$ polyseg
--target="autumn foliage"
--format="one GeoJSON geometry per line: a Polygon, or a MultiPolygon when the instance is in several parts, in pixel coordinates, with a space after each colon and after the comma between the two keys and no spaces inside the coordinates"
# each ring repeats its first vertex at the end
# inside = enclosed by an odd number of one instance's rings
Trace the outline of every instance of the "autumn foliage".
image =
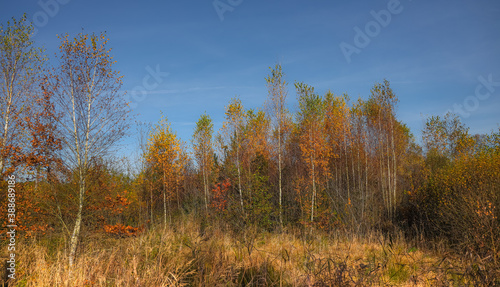
{"type": "Polygon", "coordinates": [[[111,235],[119,237],[123,237],[136,236],[142,231],[142,229],[137,227],[127,226],[119,223],[115,225],[104,225],[104,228],[105,232],[111,235]]]}
{"type": "Polygon", "coordinates": [[[219,214],[223,214],[228,211],[227,210],[227,206],[229,198],[228,195],[229,190],[231,186],[231,185],[228,179],[227,179],[222,182],[216,183],[212,191],[213,196],[210,205],[212,209],[214,209],[215,212],[219,214]]]}
{"type": "MultiPolygon", "coordinates": [[[[30,37],[33,28],[23,19],[0,29],[0,62],[3,67],[14,65],[7,56],[15,52],[29,70],[19,72],[27,77],[10,82],[12,87],[2,84],[0,91],[2,130],[0,134],[0,175],[15,173],[19,180],[16,187],[16,224],[21,237],[38,238],[60,235],[68,246],[70,273],[84,238],[93,234],[120,238],[136,236],[160,226],[166,231],[187,214],[198,217],[201,235],[213,220],[241,233],[248,253],[252,251],[251,230],[281,233],[296,229],[309,236],[318,232],[343,232],[347,234],[367,234],[374,231],[384,234],[400,234],[412,239],[443,243],[457,254],[465,254],[497,269],[500,264],[500,130],[485,134],[473,134],[456,115],[432,116],[425,123],[421,140],[414,137],[410,130],[398,117],[396,92],[387,80],[374,84],[364,97],[353,99],[348,95],[327,91],[322,94],[306,83],[295,82],[296,107],[287,107],[287,83],[280,64],[273,67],[265,82],[269,93],[266,106],[247,108],[238,96],[227,103],[220,131],[214,131],[215,123],[207,113],[202,114],[195,125],[190,147],[177,134],[165,114],[144,134],[142,152],[135,163],[129,158],[112,157],[114,149],[129,127],[127,106],[122,97],[122,79],[114,65],[106,34],[78,34],[74,39],[67,35],[60,37],[59,66],[42,70],[45,59],[30,37]],[[13,87],[23,92],[11,93],[13,87]],[[12,39],[13,32],[21,36],[12,39]]],[[[0,221],[6,226],[6,182],[1,181],[0,221]]],[[[193,254],[199,251],[190,243],[179,240],[176,246],[188,246],[193,254]]],[[[17,72],[2,69],[3,77],[15,77],[17,72]]]]}

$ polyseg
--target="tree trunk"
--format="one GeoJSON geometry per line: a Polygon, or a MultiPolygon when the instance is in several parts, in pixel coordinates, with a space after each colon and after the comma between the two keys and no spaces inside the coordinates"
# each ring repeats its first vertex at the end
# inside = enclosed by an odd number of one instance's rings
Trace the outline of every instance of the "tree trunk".
{"type": "Polygon", "coordinates": [[[69,266],[69,278],[71,281],[72,272],[75,259],[78,240],[81,227],[83,206],[85,190],[85,180],[82,174],[80,176],[79,203],[77,217],[74,226],[72,234],[70,239],[70,243],[69,266]]]}
{"type": "Polygon", "coordinates": [[[70,250],[69,261],[70,271],[71,273],[72,269],[74,262],[76,251],[79,233],[80,232],[82,217],[82,208],[81,199],[77,216],[70,241],[70,250]]]}
{"type": "MultiPolygon", "coordinates": [[[[9,99],[7,105],[6,111],[4,117],[3,137],[2,140],[0,147],[0,151],[3,151],[7,143],[7,139],[9,127],[10,118],[9,118],[11,106],[12,106],[12,91],[9,92],[9,99]]],[[[0,175],[4,174],[3,173],[4,163],[5,159],[1,154],[0,157],[0,175]]]]}
{"type": "Polygon", "coordinates": [[[165,174],[165,170],[163,170],[163,193],[164,217],[164,224],[166,227],[167,223],[167,208],[166,191],[166,184],[165,180],[166,180],[165,174]]]}
{"type": "Polygon", "coordinates": [[[392,196],[391,191],[392,193],[391,176],[390,164],[389,147],[388,136],[386,132],[386,142],[387,162],[387,174],[388,188],[387,192],[388,194],[389,212],[389,216],[392,220],[393,215],[392,212],[392,205],[393,199],[392,201],[392,196]]]}
{"type": "Polygon", "coordinates": [[[350,185],[348,161],[347,150],[347,146],[346,133],[345,122],[344,124],[344,150],[345,158],[346,176],[347,191],[348,199],[349,204],[350,202],[350,185]]]}
{"type": "Polygon", "coordinates": [[[280,116],[280,121],[278,125],[278,160],[279,180],[279,217],[281,231],[283,228],[282,207],[282,179],[281,160],[281,118],[280,116]]]}
{"type": "Polygon", "coordinates": [[[365,186],[363,206],[362,213],[362,217],[364,220],[364,212],[366,204],[368,197],[368,139],[365,139],[365,145],[366,143],[365,152],[365,186]]]}
{"type": "Polygon", "coordinates": [[[240,198],[240,202],[242,210],[242,213],[245,214],[243,201],[241,183],[241,173],[239,157],[239,149],[240,151],[239,144],[239,136],[238,132],[236,132],[237,142],[237,163],[238,181],[238,185],[240,198]]]}
{"type": "MultiPolygon", "coordinates": [[[[340,188],[338,176],[338,165],[336,162],[334,163],[335,165],[335,185],[337,193],[337,200],[341,199],[340,198],[340,194],[339,192],[340,188]]],[[[338,160],[334,160],[336,161],[338,160]]]]}
{"type": "MultiPolygon", "coordinates": [[[[365,197],[362,187],[362,178],[361,174],[360,157],[361,142],[361,138],[359,137],[358,137],[357,156],[357,160],[358,178],[358,191],[360,195],[361,202],[364,202],[363,198],[365,197]]],[[[360,221],[363,222],[363,219],[361,215],[360,221]]],[[[358,136],[359,134],[360,130],[358,128],[358,136]]],[[[363,209],[363,205],[362,204],[361,209],[363,209]]],[[[361,213],[362,214],[362,210],[361,213]]]]}
{"type": "Polygon", "coordinates": [[[150,195],[150,199],[151,215],[151,224],[152,226],[154,222],[153,209],[153,195],[151,183],[147,186],[149,187],[150,195]]]}
{"type": "Polygon", "coordinates": [[[312,174],[312,184],[313,192],[312,196],[311,213],[311,219],[310,217],[311,225],[311,229],[314,218],[314,210],[316,194],[315,175],[315,167],[312,156],[311,156],[312,174]]]}
{"type": "Polygon", "coordinates": [[[206,171],[205,156],[206,158],[204,147],[202,153],[203,151],[202,157],[203,155],[202,164],[202,171],[204,188],[205,202],[205,206],[207,214],[208,212],[208,195],[207,178],[206,171]]]}
{"type": "Polygon", "coordinates": [[[384,208],[387,208],[387,197],[385,193],[384,186],[384,178],[383,157],[383,143],[382,134],[380,113],[381,113],[379,110],[378,124],[379,128],[378,139],[379,137],[379,155],[380,175],[380,184],[382,196],[383,198],[384,208]]]}
{"type": "Polygon", "coordinates": [[[396,157],[394,143],[394,133],[393,118],[391,121],[391,143],[392,147],[393,163],[393,186],[394,212],[395,214],[396,198],[397,192],[396,188],[397,178],[396,157]]]}
{"type": "Polygon", "coordinates": [[[177,179],[176,180],[176,189],[177,199],[178,211],[180,211],[181,210],[180,205],[180,198],[178,186],[179,185],[178,180],[178,175],[176,175],[177,179]]]}
{"type": "Polygon", "coordinates": [[[37,164],[35,167],[35,190],[37,193],[38,189],[38,184],[39,168],[37,164]]]}
{"type": "Polygon", "coordinates": [[[316,193],[315,173],[315,167],[314,163],[315,157],[313,157],[314,151],[314,149],[312,137],[312,131],[310,131],[310,143],[312,151],[311,158],[312,178],[312,190],[313,188],[311,207],[311,216],[310,220],[311,224],[311,233],[312,231],[313,225],[312,225],[314,218],[314,212],[316,193]]]}

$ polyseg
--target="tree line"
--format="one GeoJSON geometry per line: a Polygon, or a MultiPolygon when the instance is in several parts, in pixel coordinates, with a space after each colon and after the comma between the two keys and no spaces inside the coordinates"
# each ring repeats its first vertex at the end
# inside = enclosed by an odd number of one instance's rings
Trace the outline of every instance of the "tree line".
{"type": "MultiPolygon", "coordinates": [[[[222,128],[216,132],[210,115],[203,113],[196,123],[190,145],[179,138],[164,114],[158,122],[141,126],[138,131],[141,155],[138,170],[134,175],[124,171],[125,163],[117,161],[112,152],[131,125],[130,111],[120,90],[122,79],[114,64],[105,34],[79,34],[73,38],[66,35],[60,37],[61,42],[54,66],[49,66],[43,49],[36,46],[32,38],[33,28],[24,18],[13,19],[0,27],[0,39],[2,132],[0,136],[0,172],[3,178],[12,173],[24,176],[17,192],[17,223],[25,237],[60,234],[67,244],[70,270],[83,234],[101,232],[120,237],[137,235],[146,228],[166,227],[181,214],[195,213],[205,222],[224,222],[238,231],[252,225],[264,230],[280,232],[291,226],[310,231],[315,230],[356,232],[361,234],[375,229],[387,232],[402,230],[410,236],[445,239],[458,249],[500,260],[499,208],[500,204],[500,129],[485,135],[475,135],[454,115],[436,116],[426,119],[420,146],[406,125],[397,118],[397,97],[387,80],[374,84],[367,98],[351,99],[347,94],[317,93],[313,86],[300,82],[288,83],[280,64],[271,67],[265,80],[268,90],[266,102],[259,108],[246,108],[238,97],[227,102],[222,128]],[[299,105],[295,112],[289,111],[287,101],[292,90],[296,96],[299,105]]],[[[1,212],[6,215],[6,181],[2,181],[1,212]]]]}

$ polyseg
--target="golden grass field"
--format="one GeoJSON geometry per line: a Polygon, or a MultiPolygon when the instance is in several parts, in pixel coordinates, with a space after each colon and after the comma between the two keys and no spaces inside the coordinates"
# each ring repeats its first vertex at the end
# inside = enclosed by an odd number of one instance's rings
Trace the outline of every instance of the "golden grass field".
{"type": "Polygon", "coordinates": [[[132,238],[112,238],[104,234],[93,235],[82,240],[71,282],[68,282],[68,263],[64,240],[56,237],[49,237],[20,241],[17,247],[18,251],[17,281],[14,286],[463,286],[481,284],[475,276],[499,274],[491,272],[476,273],[485,268],[479,264],[452,256],[441,248],[425,249],[417,242],[408,242],[401,235],[391,239],[380,234],[372,233],[365,236],[353,236],[339,232],[332,234],[315,231],[311,234],[301,234],[298,230],[290,229],[280,233],[259,232],[252,228],[239,232],[230,231],[221,225],[207,227],[192,216],[184,216],[171,226],[152,229],[132,238]]]}

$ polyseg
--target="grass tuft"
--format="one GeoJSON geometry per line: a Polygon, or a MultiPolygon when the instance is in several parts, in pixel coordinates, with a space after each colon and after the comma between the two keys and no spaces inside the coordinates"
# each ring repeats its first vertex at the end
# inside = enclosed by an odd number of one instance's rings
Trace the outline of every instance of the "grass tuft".
{"type": "Polygon", "coordinates": [[[409,286],[438,286],[442,285],[473,286],[499,286],[500,273],[491,260],[455,257],[443,250],[432,250],[408,241],[401,235],[389,237],[373,232],[364,236],[341,233],[326,233],[318,231],[314,234],[305,236],[298,230],[290,228],[281,233],[261,232],[254,228],[249,228],[244,231],[236,232],[222,226],[203,224],[193,216],[185,216],[172,226],[158,227],[146,231],[136,237],[126,238],[112,238],[104,236],[89,237],[81,242],[72,280],[68,281],[68,263],[65,242],[55,237],[20,241],[17,246],[18,256],[17,280],[14,286],[368,286],[372,285],[409,286]]]}

